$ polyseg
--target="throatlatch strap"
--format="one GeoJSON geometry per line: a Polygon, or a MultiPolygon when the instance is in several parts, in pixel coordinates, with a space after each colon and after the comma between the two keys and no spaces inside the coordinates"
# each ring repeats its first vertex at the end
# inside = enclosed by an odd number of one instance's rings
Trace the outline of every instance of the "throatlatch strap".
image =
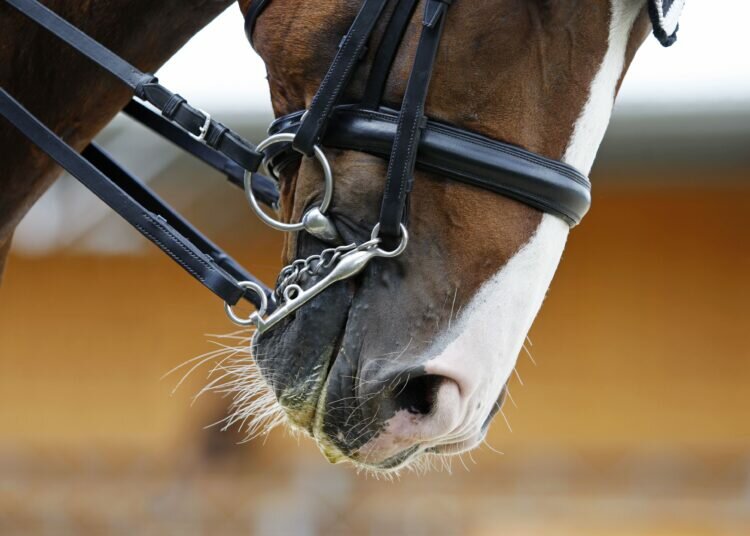
{"type": "Polygon", "coordinates": [[[392,16],[382,38],[369,75],[362,101],[362,107],[368,109],[377,109],[381,103],[388,77],[412,15],[419,0],[400,0],[395,8],[392,16]]]}
{"type": "Polygon", "coordinates": [[[252,172],[257,171],[263,158],[251,144],[201,111],[191,106],[184,100],[159,84],[157,78],[151,74],[144,73],[35,0],[6,0],[6,2],[113,75],[133,90],[136,96],[153,104],[172,121],[184,129],[198,140],[206,143],[238,164],[244,169],[252,172]]]}
{"type": "Polygon", "coordinates": [[[389,0],[365,0],[352,25],[340,44],[339,49],[314,98],[293,143],[295,149],[308,156],[313,156],[314,148],[324,134],[332,111],[347,87],[357,65],[365,54],[367,43],[386,5],[389,0]]]}
{"type": "Polygon", "coordinates": [[[386,243],[387,247],[397,244],[400,233],[400,225],[404,219],[407,197],[412,188],[418,148],[422,132],[427,120],[424,114],[424,109],[432,73],[444,26],[447,10],[453,0],[427,0],[424,11],[423,26],[411,74],[406,89],[399,117],[399,123],[389,163],[380,217],[380,236],[386,243]]]}
{"type": "MultiPolygon", "coordinates": [[[[134,177],[117,175],[116,181],[106,176],[96,165],[80,155],[38,120],[4,90],[0,87],[0,113],[24,135],[139,231],[142,235],[156,245],[203,285],[229,304],[235,304],[244,296],[258,307],[260,300],[253,293],[246,296],[236,279],[221,267],[218,262],[191,242],[164,218],[171,215],[153,212],[122,188],[122,184],[129,182],[135,193],[157,210],[165,207],[159,200],[141,184],[133,185],[131,181],[138,182],[134,177]]],[[[110,167],[106,159],[95,147],[88,152],[103,168],[110,167]]],[[[235,272],[234,263],[227,257],[218,260],[235,272]]],[[[213,254],[220,253],[216,247],[210,244],[213,254]]],[[[179,218],[174,223],[186,230],[179,218]]],[[[243,279],[250,276],[243,271],[243,279]]],[[[209,244],[205,240],[202,245],[209,244]]]]}

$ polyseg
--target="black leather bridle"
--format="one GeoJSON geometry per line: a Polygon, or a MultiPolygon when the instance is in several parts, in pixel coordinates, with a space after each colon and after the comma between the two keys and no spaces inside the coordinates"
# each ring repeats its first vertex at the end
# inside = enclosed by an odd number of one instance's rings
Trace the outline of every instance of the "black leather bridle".
{"type": "MultiPolygon", "coordinates": [[[[0,113],[23,134],[228,305],[227,309],[244,297],[261,310],[248,323],[266,329],[335,282],[358,273],[372,257],[395,257],[402,249],[379,249],[406,243],[407,202],[416,167],[509,197],[565,220],[571,227],[580,222],[590,206],[590,183],[586,177],[571,166],[468,131],[428,119],[424,112],[430,81],[451,0],[425,0],[421,17],[422,31],[404,98],[398,110],[386,107],[382,101],[386,82],[406,29],[413,16],[419,0],[364,0],[332,63],[309,109],[278,118],[269,128],[274,141],[263,152],[159,84],[155,76],[140,71],[34,0],[3,0],[105,69],[133,90],[135,97],[124,112],[223,173],[237,186],[244,187],[249,196],[275,208],[279,200],[275,181],[256,173],[264,163],[273,176],[301,155],[313,156],[322,152],[321,146],[366,152],[389,160],[379,221],[369,243],[336,248],[336,264],[324,281],[307,290],[296,285],[277,300],[268,300],[274,294],[216,245],[209,241],[139,180],[130,175],[93,143],[80,155],[0,87],[0,113]],[[390,12],[383,38],[377,47],[364,95],[358,103],[342,102],[343,95],[371,40],[373,29],[390,12]],[[261,317],[271,307],[280,311],[273,323],[264,323],[261,317]],[[392,1],[395,9],[384,9],[392,1]]],[[[251,41],[255,23],[271,0],[254,0],[246,17],[246,31],[251,41]]],[[[314,234],[317,227],[305,225],[314,234]]]]}
{"type": "MultiPolygon", "coordinates": [[[[588,178],[573,167],[463,129],[429,120],[424,112],[429,85],[448,10],[454,0],[426,0],[422,20],[422,31],[409,81],[399,111],[386,107],[382,101],[386,83],[404,34],[419,0],[397,0],[377,49],[362,99],[356,103],[341,104],[342,96],[371,39],[371,34],[392,0],[365,0],[351,27],[342,40],[337,54],[309,108],[280,118],[270,127],[270,133],[291,132],[295,134],[295,141],[273,155],[272,167],[278,167],[301,153],[311,157],[313,145],[360,151],[388,158],[389,162],[379,223],[381,236],[397,237],[405,215],[406,200],[412,186],[415,166],[449,178],[502,194],[562,218],[571,226],[578,224],[590,207],[590,184],[588,178]]],[[[252,44],[255,24],[272,0],[254,0],[247,13],[245,31],[252,44]]]]}

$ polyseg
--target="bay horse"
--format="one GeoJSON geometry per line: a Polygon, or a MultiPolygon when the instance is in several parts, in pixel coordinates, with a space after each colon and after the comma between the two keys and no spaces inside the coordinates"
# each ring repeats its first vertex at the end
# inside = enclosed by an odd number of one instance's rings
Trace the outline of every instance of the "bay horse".
{"type": "MultiPolygon", "coordinates": [[[[457,454],[479,446],[504,398],[507,381],[560,260],[570,227],[563,219],[505,196],[493,195],[469,185],[445,180],[440,174],[417,169],[409,209],[409,248],[394,261],[370,263],[357,278],[331,286],[275,329],[254,338],[254,363],[234,367],[235,415],[253,417],[258,386],[272,396],[274,407],[290,425],[312,436],[330,461],[347,461],[374,471],[396,471],[426,454],[457,454]],[[257,367],[261,384],[251,380],[257,367]]],[[[652,27],[664,44],[672,44],[680,1],[626,0],[439,0],[452,5],[438,53],[425,113],[429,118],[516,146],[588,173],[607,126],[617,91],[632,59],[652,27]]],[[[6,37],[0,52],[0,82],[79,150],[128,102],[128,92],[0,4],[0,27],[6,37]]],[[[245,15],[259,1],[264,7],[247,30],[254,46],[266,64],[274,112],[278,117],[309,108],[362,1],[239,0],[245,15]]],[[[49,0],[48,5],[144,70],[154,70],[231,1],[114,0],[80,3],[49,0]]],[[[337,233],[347,242],[365,242],[378,214],[387,162],[363,151],[325,148],[336,180],[330,214],[337,233]]],[[[0,250],[7,254],[13,227],[56,176],[58,170],[12,130],[2,127],[0,137],[5,170],[0,201],[0,250]]],[[[321,197],[321,173],[312,159],[302,158],[279,174],[281,220],[299,222],[313,201],[321,197]]],[[[411,17],[384,87],[383,102],[397,104],[403,100],[423,21],[419,6],[411,17]]],[[[282,255],[286,264],[321,252],[327,244],[306,232],[288,235],[282,255]]],[[[354,102],[361,97],[377,46],[368,48],[345,95],[354,102]]],[[[374,28],[373,43],[385,32],[385,21],[374,28]]]]}

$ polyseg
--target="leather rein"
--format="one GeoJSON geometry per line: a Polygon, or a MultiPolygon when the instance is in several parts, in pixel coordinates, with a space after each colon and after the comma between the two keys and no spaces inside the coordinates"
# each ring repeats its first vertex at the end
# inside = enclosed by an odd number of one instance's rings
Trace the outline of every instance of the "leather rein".
{"type": "MultiPolygon", "coordinates": [[[[241,325],[255,325],[262,334],[333,284],[360,273],[373,257],[395,258],[407,247],[408,200],[416,167],[503,195],[563,219],[572,227],[579,223],[591,205],[589,179],[569,165],[481,135],[429,119],[425,114],[426,99],[451,0],[424,0],[421,35],[400,110],[389,108],[382,102],[386,82],[405,32],[417,8],[418,0],[364,0],[309,108],[277,119],[269,129],[270,137],[256,147],[161,85],[155,76],[140,71],[35,0],[3,0],[131,87],[136,98],[124,109],[127,114],[227,176],[231,183],[244,189],[251,206],[268,225],[286,231],[306,231],[334,246],[339,239],[335,227],[326,215],[333,197],[333,172],[325,154],[324,147],[365,152],[388,160],[379,220],[368,242],[338,245],[283,269],[273,292],[209,240],[139,180],[127,172],[93,142],[80,155],[0,87],[0,115],[217,296],[221,298],[231,319],[241,325]],[[285,167],[301,157],[315,157],[323,168],[325,190],[320,205],[310,208],[300,223],[281,223],[262,211],[259,203],[278,209],[277,178],[285,167]],[[360,102],[342,102],[344,93],[371,40],[374,28],[386,15],[388,3],[395,2],[376,52],[363,97],[360,102]],[[259,310],[248,318],[238,317],[231,308],[245,298],[259,310]],[[317,282],[303,289],[306,276],[323,275],[317,282]]],[[[252,44],[254,26],[271,0],[254,0],[246,16],[246,32],[252,44]]]]}

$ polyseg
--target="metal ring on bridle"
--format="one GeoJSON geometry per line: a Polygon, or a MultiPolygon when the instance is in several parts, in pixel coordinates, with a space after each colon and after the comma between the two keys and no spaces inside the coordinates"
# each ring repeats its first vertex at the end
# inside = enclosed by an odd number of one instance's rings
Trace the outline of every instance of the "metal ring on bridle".
{"type": "Polygon", "coordinates": [[[251,281],[245,281],[238,284],[241,288],[252,290],[259,296],[261,303],[260,308],[249,317],[245,318],[239,317],[234,311],[232,306],[225,302],[225,311],[229,318],[236,324],[243,326],[251,326],[256,324],[256,319],[261,318],[266,314],[268,303],[268,297],[261,286],[251,281]]]}
{"type": "MultiPolygon", "coordinates": [[[[264,223],[277,230],[290,232],[304,230],[305,226],[303,222],[295,223],[285,223],[277,220],[266,214],[261,208],[254,194],[252,187],[252,173],[245,170],[244,183],[246,196],[252,208],[264,223]]],[[[333,198],[333,173],[330,164],[321,147],[317,144],[314,148],[314,156],[321,166],[324,174],[324,195],[319,210],[323,214],[328,210],[333,198]]],[[[257,145],[257,151],[261,152],[274,144],[294,142],[295,134],[289,133],[279,133],[269,137],[257,145]]],[[[268,175],[267,162],[265,158],[261,166],[268,175]]]]}
{"type": "MultiPolygon", "coordinates": [[[[386,251],[378,248],[379,257],[389,258],[393,258],[398,256],[405,251],[408,244],[409,238],[408,232],[404,224],[400,224],[401,236],[401,241],[397,248],[391,251],[386,251]]],[[[380,228],[380,223],[377,223],[373,229],[371,235],[371,241],[377,240],[380,228]]]]}

